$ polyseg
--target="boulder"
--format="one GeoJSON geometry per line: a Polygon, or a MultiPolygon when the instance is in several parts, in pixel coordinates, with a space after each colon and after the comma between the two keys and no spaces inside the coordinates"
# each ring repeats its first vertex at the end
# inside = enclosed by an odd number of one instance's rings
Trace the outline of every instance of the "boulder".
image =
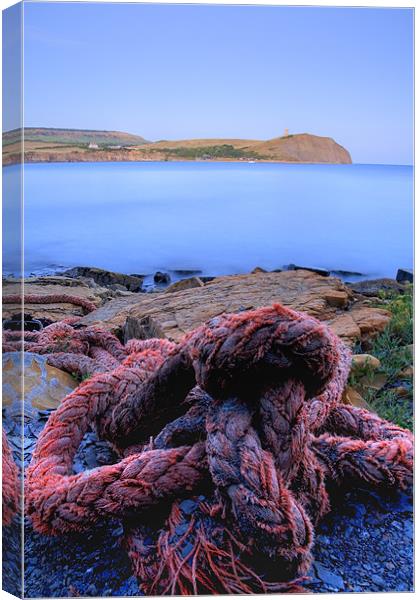
{"type": "Polygon", "coordinates": [[[357,390],[347,385],[342,396],[341,400],[344,404],[348,404],[356,407],[365,409],[370,410],[370,408],[368,404],[357,390]]]}
{"type": "Polygon", "coordinates": [[[357,385],[362,386],[362,388],[366,388],[378,391],[384,388],[387,383],[387,378],[386,374],[382,373],[378,373],[372,376],[367,375],[361,378],[357,385]]]}
{"type": "Polygon", "coordinates": [[[340,308],[345,308],[348,303],[348,291],[332,290],[326,296],[327,301],[330,306],[340,308]]]}
{"type": "Polygon", "coordinates": [[[118,285],[122,286],[127,290],[133,292],[138,292],[141,290],[144,278],[139,276],[129,275],[121,273],[109,271],[102,269],[90,267],[75,267],[64,272],[63,274],[68,277],[79,278],[89,278],[94,280],[94,282],[103,287],[112,287],[114,285],[118,285]]]}
{"type": "Polygon", "coordinates": [[[352,356],[352,364],[351,369],[352,373],[359,372],[367,367],[373,370],[377,370],[381,364],[379,359],[369,354],[356,354],[352,356]]]}
{"type": "MultiPolygon", "coordinates": [[[[115,293],[106,288],[98,287],[92,288],[82,281],[66,277],[51,276],[28,278],[23,280],[24,284],[25,295],[48,296],[62,294],[76,296],[94,303],[99,307],[107,300],[114,297],[115,293]]],[[[40,304],[25,304],[24,309],[26,313],[35,319],[45,320],[49,322],[61,320],[70,316],[84,316],[85,310],[80,306],[63,302],[40,304]]],[[[3,296],[20,295],[22,291],[22,284],[16,279],[5,279],[3,283],[3,296]]],[[[20,313],[21,304],[3,304],[3,319],[8,319],[20,313]]]]}
{"type": "Polygon", "coordinates": [[[169,284],[171,280],[169,273],[165,273],[158,271],[154,274],[154,282],[157,284],[169,284]]]}
{"type": "Polygon", "coordinates": [[[378,297],[382,293],[392,292],[401,293],[405,290],[404,286],[393,279],[387,278],[379,278],[381,279],[365,280],[349,284],[352,290],[356,293],[371,297],[378,297]]]}
{"type": "Polygon", "coordinates": [[[258,266],[254,268],[251,272],[252,274],[259,273],[266,273],[267,271],[261,267],[258,266]]]}
{"type": "Polygon", "coordinates": [[[22,406],[21,397],[23,392],[24,401],[23,410],[25,416],[34,416],[37,410],[54,409],[58,407],[63,398],[79,385],[78,381],[68,374],[47,364],[47,356],[30,353],[11,352],[3,354],[3,382],[2,386],[3,396],[3,405],[7,415],[17,416],[22,414],[22,406]],[[23,372],[24,376],[22,380],[22,357],[23,359],[23,372]]]}
{"type": "Polygon", "coordinates": [[[195,288],[204,286],[204,282],[197,276],[192,277],[180,280],[170,285],[165,291],[165,293],[171,293],[183,290],[195,288]]]}
{"type": "Polygon", "coordinates": [[[358,306],[356,305],[351,309],[350,314],[360,329],[361,333],[361,339],[370,338],[374,337],[385,329],[391,318],[391,314],[388,310],[366,306],[358,306]]]}
{"type": "Polygon", "coordinates": [[[335,333],[351,346],[357,341],[365,342],[384,330],[391,317],[391,313],[384,309],[355,304],[349,310],[338,315],[329,321],[329,324],[335,333]]]}
{"type": "Polygon", "coordinates": [[[414,371],[413,366],[408,366],[399,372],[398,376],[404,379],[412,379],[414,375],[414,371]]]}
{"type": "Polygon", "coordinates": [[[409,283],[413,283],[413,270],[411,269],[398,269],[398,271],[396,277],[397,282],[402,283],[408,282],[409,283]]]}
{"type": "MultiPolygon", "coordinates": [[[[177,341],[187,332],[211,318],[224,312],[236,312],[273,304],[277,302],[312,315],[322,320],[335,319],[337,308],[332,306],[328,300],[332,292],[341,292],[348,305],[352,299],[352,292],[339,279],[323,277],[312,272],[303,271],[285,271],[277,273],[262,273],[220,277],[200,287],[167,293],[141,295],[134,298],[113,300],[104,306],[84,317],[80,322],[88,325],[99,324],[116,333],[125,325],[127,317],[140,320],[144,331],[142,319],[148,318],[146,330],[151,328],[165,337],[177,341]]],[[[361,330],[352,319],[356,339],[361,330]]]]}

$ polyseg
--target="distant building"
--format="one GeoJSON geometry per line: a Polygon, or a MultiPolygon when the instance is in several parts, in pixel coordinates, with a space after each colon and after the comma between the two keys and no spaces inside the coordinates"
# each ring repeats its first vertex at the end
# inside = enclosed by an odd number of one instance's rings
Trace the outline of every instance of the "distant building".
{"type": "Polygon", "coordinates": [[[93,143],[89,143],[88,148],[91,149],[97,149],[100,147],[97,144],[93,143]]]}
{"type": "Polygon", "coordinates": [[[287,128],[285,128],[284,132],[283,137],[288,137],[289,135],[289,129],[287,128]]]}
{"type": "Polygon", "coordinates": [[[122,148],[122,146],[120,145],[112,145],[108,146],[108,148],[114,150],[118,150],[122,148]]]}

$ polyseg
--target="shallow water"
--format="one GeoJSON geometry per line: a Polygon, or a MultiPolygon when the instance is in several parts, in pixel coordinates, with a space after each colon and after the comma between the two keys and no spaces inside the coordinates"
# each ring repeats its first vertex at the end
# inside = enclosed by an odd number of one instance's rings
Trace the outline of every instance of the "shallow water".
{"type": "MultiPolygon", "coordinates": [[[[88,265],[129,273],[149,274],[157,270],[196,269],[207,275],[247,272],[258,265],[270,271],[290,263],[359,272],[369,277],[384,276],[394,277],[399,267],[412,267],[413,240],[412,235],[413,183],[412,167],[372,165],[309,165],[185,162],[145,163],[77,163],[27,164],[24,169],[25,209],[25,272],[47,272],[62,267],[88,265]]],[[[4,170],[6,190],[18,168],[8,166],[4,170]]],[[[17,270],[5,247],[5,271],[17,270]]]]}

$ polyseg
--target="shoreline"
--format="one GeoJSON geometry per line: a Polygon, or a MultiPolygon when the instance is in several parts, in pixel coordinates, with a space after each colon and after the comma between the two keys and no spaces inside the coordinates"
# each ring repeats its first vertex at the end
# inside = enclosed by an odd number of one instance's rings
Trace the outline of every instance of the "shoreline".
{"type": "MultiPolygon", "coordinates": [[[[114,157],[110,158],[96,159],[81,159],[78,157],[77,159],[49,160],[35,160],[31,158],[23,161],[8,161],[3,159],[2,167],[26,164],[54,164],[73,163],[77,164],[88,163],[157,163],[161,164],[170,163],[226,163],[249,164],[273,164],[290,165],[345,166],[364,165],[368,163],[352,163],[330,162],[298,161],[285,161],[265,159],[246,160],[230,159],[226,158],[222,159],[190,159],[186,158],[182,159],[167,159],[163,160],[155,159],[142,159],[137,157],[132,159],[125,157],[119,159],[114,157]]],[[[382,165],[385,166],[413,166],[411,165],[382,165]]]]}
{"type": "Polygon", "coordinates": [[[363,273],[359,271],[312,265],[297,265],[292,263],[275,269],[267,269],[258,265],[251,270],[245,270],[237,272],[207,272],[199,268],[179,268],[155,267],[152,271],[139,269],[140,273],[131,273],[123,271],[115,271],[100,267],[75,265],[71,266],[57,265],[46,266],[24,273],[22,277],[11,271],[3,274],[3,280],[31,280],[46,277],[70,277],[76,279],[80,277],[90,277],[101,279],[113,280],[114,283],[124,279],[135,278],[140,279],[142,283],[139,293],[144,293],[156,290],[162,291],[174,284],[196,278],[206,283],[215,279],[230,277],[237,277],[259,273],[273,273],[306,271],[326,277],[338,278],[344,284],[357,284],[363,282],[369,282],[391,280],[398,281],[398,274],[402,272],[412,274],[413,267],[400,267],[394,276],[387,276],[380,273],[363,273]]]}

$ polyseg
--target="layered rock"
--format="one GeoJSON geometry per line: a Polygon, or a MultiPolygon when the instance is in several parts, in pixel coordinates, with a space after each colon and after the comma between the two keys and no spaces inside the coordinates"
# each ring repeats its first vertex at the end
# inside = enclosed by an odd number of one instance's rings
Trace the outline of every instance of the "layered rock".
{"type": "Polygon", "coordinates": [[[368,335],[372,335],[383,329],[391,316],[387,311],[356,304],[352,291],[337,278],[321,276],[312,272],[300,270],[274,273],[258,273],[217,278],[199,287],[169,293],[151,294],[113,300],[81,319],[81,323],[87,325],[98,324],[116,333],[122,329],[125,340],[131,337],[146,338],[155,336],[179,341],[185,333],[197,327],[209,319],[225,312],[236,312],[273,304],[277,302],[329,322],[334,330],[350,344],[368,335]]]}
{"type": "MultiPolygon", "coordinates": [[[[100,287],[91,288],[87,283],[69,277],[53,276],[47,277],[28,278],[23,281],[24,294],[38,296],[55,296],[59,294],[78,297],[92,303],[99,307],[106,301],[115,296],[110,290],[100,287]]],[[[25,314],[29,314],[35,319],[44,319],[50,321],[58,321],[70,316],[82,316],[86,313],[82,306],[66,302],[59,302],[49,303],[43,304],[25,304],[24,309],[25,314]]],[[[3,283],[3,296],[11,296],[22,295],[22,285],[17,279],[5,279],[3,283]]],[[[20,313],[21,309],[20,303],[3,303],[3,319],[8,319],[20,313]]]]}

